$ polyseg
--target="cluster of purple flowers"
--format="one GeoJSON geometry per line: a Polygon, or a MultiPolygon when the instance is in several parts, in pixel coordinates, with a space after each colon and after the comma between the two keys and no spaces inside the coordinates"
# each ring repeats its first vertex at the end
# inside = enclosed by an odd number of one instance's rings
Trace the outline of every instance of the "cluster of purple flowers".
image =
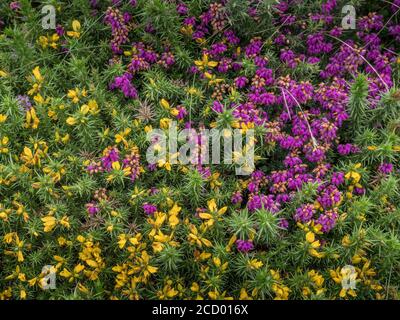
{"type": "Polygon", "coordinates": [[[111,83],[109,87],[111,90],[120,89],[126,98],[131,98],[136,99],[138,96],[137,90],[131,81],[133,77],[131,73],[125,73],[121,76],[119,76],[115,77],[114,81],[111,83]]]}
{"type": "MultiPolygon", "coordinates": [[[[91,174],[102,172],[110,172],[113,168],[113,163],[120,161],[120,153],[117,147],[109,147],[104,150],[103,155],[99,162],[94,162],[87,166],[86,170],[91,174]]],[[[140,157],[138,153],[133,151],[129,155],[128,153],[122,161],[122,168],[132,181],[134,181],[139,177],[141,172],[140,157]]]]}
{"type": "Polygon", "coordinates": [[[157,213],[157,206],[152,204],[146,203],[144,203],[142,207],[144,211],[147,215],[151,215],[155,213],[156,211],[157,213]]]}
{"type": "Polygon", "coordinates": [[[113,8],[111,7],[107,9],[106,14],[104,18],[105,23],[111,26],[112,34],[111,45],[112,51],[116,54],[121,54],[122,52],[121,46],[129,41],[128,35],[129,33],[129,29],[128,24],[131,18],[131,17],[128,13],[122,14],[118,8],[113,8]]]}
{"type": "Polygon", "coordinates": [[[248,252],[254,249],[254,245],[252,241],[250,240],[238,240],[237,239],[236,244],[238,251],[244,252],[248,252]]]}

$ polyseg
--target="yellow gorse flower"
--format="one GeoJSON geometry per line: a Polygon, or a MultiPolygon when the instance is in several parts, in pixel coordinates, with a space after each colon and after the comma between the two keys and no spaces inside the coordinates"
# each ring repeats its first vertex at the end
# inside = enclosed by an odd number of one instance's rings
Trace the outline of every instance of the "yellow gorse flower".
{"type": "Polygon", "coordinates": [[[9,74],[5,71],[0,69],[0,77],[3,78],[7,77],[8,75],[9,74]]]}
{"type": "Polygon", "coordinates": [[[208,83],[211,87],[212,86],[219,83],[224,82],[225,80],[221,78],[217,78],[215,74],[212,74],[208,72],[205,72],[204,75],[209,81],[208,83]]]}
{"type": "Polygon", "coordinates": [[[50,232],[59,224],[67,228],[67,229],[70,228],[69,218],[66,216],[64,216],[60,219],[58,219],[52,215],[48,215],[40,219],[42,220],[44,227],[44,232],[50,232]]]}
{"type": "Polygon", "coordinates": [[[44,49],[48,47],[50,47],[57,50],[58,46],[59,35],[56,33],[55,33],[53,35],[49,36],[40,36],[38,42],[41,46],[44,49]]]}
{"type": "Polygon", "coordinates": [[[189,228],[190,232],[188,238],[188,239],[191,244],[195,244],[200,247],[204,246],[203,245],[203,244],[207,247],[211,247],[212,245],[211,241],[210,241],[202,236],[198,231],[198,230],[195,225],[191,224],[190,223],[189,228]]]}
{"type": "Polygon", "coordinates": [[[0,137],[0,154],[3,153],[5,154],[9,152],[8,144],[9,142],[9,138],[6,136],[2,137],[0,137]]]}
{"type": "Polygon", "coordinates": [[[219,209],[217,207],[215,199],[211,199],[208,203],[208,212],[203,212],[199,214],[199,217],[204,220],[207,220],[204,222],[206,226],[210,227],[213,226],[216,221],[222,221],[222,217],[221,216],[226,212],[228,208],[226,207],[219,209]]]}
{"type": "Polygon", "coordinates": [[[118,144],[122,142],[125,146],[126,147],[128,147],[128,143],[126,139],[126,137],[130,134],[131,130],[132,129],[128,128],[123,131],[115,135],[115,142],[118,144]]]}
{"type": "Polygon", "coordinates": [[[203,54],[202,60],[198,60],[194,61],[195,65],[197,66],[199,70],[203,70],[206,68],[213,68],[217,66],[218,64],[218,62],[214,61],[209,61],[209,58],[207,54],[203,54]]]}
{"type": "MultiPolygon", "coordinates": [[[[349,280],[357,282],[358,274],[357,272],[351,273],[349,268],[342,267],[344,268],[338,268],[335,270],[330,270],[330,274],[335,283],[342,285],[343,279],[344,280],[349,280]]],[[[350,288],[345,288],[342,286],[339,295],[342,298],[346,298],[347,294],[353,297],[356,297],[357,295],[354,289],[350,288]]]]}
{"type": "Polygon", "coordinates": [[[320,248],[321,244],[320,245],[320,241],[315,239],[315,235],[313,232],[309,231],[306,235],[306,242],[308,243],[309,247],[308,251],[311,256],[318,258],[322,258],[326,255],[325,254],[318,251],[316,249],[320,248]]]}
{"type": "Polygon", "coordinates": [[[7,120],[8,116],[3,114],[0,114],[0,123],[3,123],[7,120]]]}
{"type": "Polygon", "coordinates": [[[71,99],[74,104],[78,103],[82,97],[86,97],[87,93],[86,89],[82,89],[82,90],[78,88],[74,88],[76,89],[72,89],[68,90],[67,97],[71,99]]]}
{"type": "Polygon", "coordinates": [[[73,38],[79,39],[78,38],[80,37],[81,33],[80,34],[81,25],[79,21],[77,20],[73,20],[72,23],[72,31],[67,31],[67,35],[73,38]]]}

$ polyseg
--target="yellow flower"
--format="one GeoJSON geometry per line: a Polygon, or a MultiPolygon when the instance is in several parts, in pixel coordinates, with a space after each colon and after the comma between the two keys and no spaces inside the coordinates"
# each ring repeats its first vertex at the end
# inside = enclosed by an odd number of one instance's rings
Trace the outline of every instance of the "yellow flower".
{"type": "Polygon", "coordinates": [[[194,61],[195,65],[197,66],[199,70],[202,70],[209,67],[209,68],[213,68],[217,66],[218,64],[218,62],[214,61],[209,61],[208,55],[207,54],[203,54],[202,60],[198,60],[194,61]]]}
{"type": "Polygon", "coordinates": [[[73,38],[79,39],[81,32],[80,34],[81,25],[79,21],[77,20],[73,20],[72,23],[72,27],[73,31],[67,31],[67,35],[73,38]]]}
{"type": "Polygon", "coordinates": [[[258,269],[262,267],[263,266],[263,262],[260,261],[256,259],[253,259],[248,261],[248,264],[251,269],[258,269]]]}
{"type": "Polygon", "coordinates": [[[306,241],[309,245],[308,251],[310,255],[317,258],[321,258],[325,257],[325,253],[317,252],[319,251],[315,250],[321,246],[321,244],[319,240],[315,240],[315,235],[312,231],[308,231],[306,235],[306,241]]]}
{"type": "Polygon", "coordinates": [[[160,103],[163,108],[167,110],[171,109],[170,108],[170,105],[168,101],[164,99],[161,99],[160,103]]]}
{"type": "Polygon", "coordinates": [[[32,71],[34,77],[36,81],[40,83],[41,82],[45,79],[41,76],[40,70],[39,66],[36,66],[32,71]]]}
{"type": "Polygon", "coordinates": [[[346,234],[342,239],[342,244],[344,247],[348,247],[351,243],[351,242],[350,238],[348,234],[346,234]]]}
{"type": "Polygon", "coordinates": [[[57,223],[57,219],[53,216],[47,216],[43,218],[41,218],[41,219],[44,224],[44,232],[49,232],[53,230],[57,223]]]}
{"type": "Polygon", "coordinates": [[[39,93],[33,97],[34,101],[38,104],[45,104],[49,103],[50,99],[51,98],[44,99],[42,95],[39,93]]]}
{"type": "Polygon", "coordinates": [[[7,147],[9,140],[10,139],[6,136],[2,138],[0,138],[0,153],[8,153],[9,151],[8,147],[7,147]]]}
{"type": "Polygon", "coordinates": [[[121,132],[115,135],[115,141],[118,145],[121,141],[126,146],[124,147],[128,147],[128,143],[125,138],[127,136],[128,136],[132,129],[128,128],[121,132]]]}
{"type": "Polygon", "coordinates": [[[73,117],[68,117],[66,121],[67,124],[73,126],[71,125],[75,125],[77,123],[77,119],[73,117]]]}
{"type": "Polygon", "coordinates": [[[191,286],[190,290],[194,292],[198,292],[200,290],[199,285],[195,282],[193,282],[191,286]]]}
{"type": "Polygon", "coordinates": [[[80,274],[85,268],[85,266],[81,264],[77,264],[74,268],[72,272],[65,268],[60,272],[60,276],[61,276],[68,279],[69,282],[71,282],[76,278],[78,278],[80,274]]]}
{"type": "Polygon", "coordinates": [[[171,227],[174,228],[175,228],[176,225],[178,225],[179,221],[178,217],[177,217],[180,211],[181,211],[181,207],[177,206],[179,205],[175,203],[171,209],[169,210],[168,215],[169,213],[169,217],[168,221],[171,227]]]}
{"type": "Polygon", "coordinates": [[[220,175],[220,173],[216,172],[217,173],[213,173],[209,179],[210,181],[210,185],[213,190],[218,189],[222,184],[223,183],[218,180],[218,179],[220,175]]]}
{"type": "Polygon", "coordinates": [[[248,294],[246,290],[247,289],[241,288],[239,299],[240,300],[252,300],[252,299],[248,294]]]}
{"type": "Polygon", "coordinates": [[[4,123],[6,121],[8,116],[3,114],[0,114],[0,123],[4,123]]]}
{"type": "Polygon", "coordinates": [[[77,88],[73,89],[68,90],[67,97],[71,99],[73,103],[77,104],[80,100],[80,97],[86,97],[87,93],[85,89],[81,90],[77,88]]]}
{"type": "Polygon", "coordinates": [[[283,285],[276,283],[275,282],[272,286],[272,289],[276,295],[277,296],[273,299],[276,300],[288,300],[290,289],[287,287],[283,285]]]}
{"type": "Polygon", "coordinates": [[[170,124],[172,121],[172,119],[168,118],[164,118],[160,119],[160,128],[163,129],[168,129],[170,125],[170,124]]]}
{"type": "Polygon", "coordinates": [[[145,276],[148,276],[149,274],[153,274],[157,272],[158,270],[158,268],[153,266],[150,266],[149,263],[150,257],[147,253],[146,251],[142,251],[141,255],[142,263],[143,264],[145,268],[144,272],[145,276]]]}
{"type": "Polygon", "coordinates": [[[340,268],[342,269],[337,268],[336,270],[330,270],[330,274],[335,283],[339,284],[343,287],[342,288],[339,294],[340,298],[346,298],[347,295],[354,297],[357,295],[354,289],[350,287],[346,288],[342,286],[344,282],[352,281],[357,282],[358,273],[356,271],[352,272],[352,269],[347,267],[340,268]]]}
{"type": "Polygon", "coordinates": [[[212,245],[211,241],[202,237],[202,235],[200,235],[195,225],[191,224],[190,223],[189,228],[190,232],[188,238],[190,243],[195,244],[196,244],[200,247],[202,247],[203,243],[206,247],[211,247],[212,245]]]}
{"type": "Polygon", "coordinates": [[[164,167],[167,171],[171,171],[171,165],[169,161],[166,161],[162,159],[160,159],[157,163],[158,167],[162,168],[164,167]]]}
{"type": "Polygon", "coordinates": [[[215,74],[212,74],[208,72],[205,72],[204,75],[208,80],[209,78],[209,80],[208,84],[210,85],[214,85],[218,83],[220,83],[224,81],[224,79],[218,78],[217,78],[215,74]]]}
{"type": "Polygon", "coordinates": [[[220,221],[222,220],[221,216],[226,212],[228,208],[224,207],[218,210],[216,204],[215,199],[210,199],[212,200],[208,201],[208,206],[209,212],[204,212],[199,214],[199,217],[204,220],[206,220],[205,224],[209,227],[213,226],[216,221],[220,221]]]}
{"type": "Polygon", "coordinates": [[[91,114],[96,114],[100,112],[97,102],[95,100],[91,99],[91,101],[90,99],[88,103],[89,109],[91,114]]]}
{"type": "Polygon", "coordinates": [[[217,289],[216,289],[213,291],[208,292],[208,296],[213,300],[233,300],[233,297],[226,297],[226,291],[225,291],[221,294],[219,293],[217,289]]]}
{"type": "Polygon", "coordinates": [[[32,106],[26,113],[26,120],[25,127],[28,128],[37,129],[40,122],[39,118],[37,117],[35,109],[32,106]]]}
{"type": "Polygon", "coordinates": [[[313,243],[315,239],[315,235],[314,233],[310,231],[311,232],[309,232],[306,234],[306,238],[307,242],[312,243],[313,243]]]}

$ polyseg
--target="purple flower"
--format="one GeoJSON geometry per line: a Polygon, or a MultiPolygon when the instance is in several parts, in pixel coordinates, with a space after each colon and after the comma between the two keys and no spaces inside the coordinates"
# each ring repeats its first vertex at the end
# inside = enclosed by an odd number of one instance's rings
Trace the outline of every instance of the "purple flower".
{"type": "Polygon", "coordinates": [[[186,15],[188,13],[188,9],[186,5],[187,4],[185,4],[181,2],[179,3],[178,3],[176,8],[177,12],[181,15],[186,15]]]}
{"type": "Polygon", "coordinates": [[[138,95],[136,88],[131,84],[132,75],[128,73],[125,73],[125,74],[121,76],[117,76],[114,80],[115,81],[109,85],[110,89],[112,90],[116,89],[120,89],[126,98],[130,98],[137,99],[138,95]]]}
{"type": "Polygon", "coordinates": [[[243,200],[242,196],[240,192],[241,191],[238,191],[234,193],[233,194],[231,198],[231,202],[234,204],[238,204],[242,202],[243,200]]]}
{"type": "Polygon", "coordinates": [[[302,206],[296,210],[296,213],[294,217],[296,221],[300,221],[304,223],[310,222],[315,213],[315,209],[313,205],[311,204],[302,205],[302,206]]]}
{"type": "Polygon", "coordinates": [[[20,10],[21,9],[21,5],[20,2],[16,1],[14,1],[10,3],[9,6],[11,10],[16,11],[20,10]]]}
{"type": "Polygon", "coordinates": [[[338,186],[344,183],[344,176],[345,176],[343,172],[336,172],[332,174],[331,182],[336,186],[338,186]]]}
{"type": "Polygon", "coordinates": [[[119,161],[119,152],[117,148],[115,147],[111,147],[113,148],[107,148],[103,153],[104,156],[101,158],[102,166],[104,170],[109,171],[112,169],[112,163],[115,162],[119,161]]]}
{"type": "Polygon", "coordinates": [[[157,210],[157,207],[154,205],[148,203],[144,203],[142,207],[145,213],[149,215],[150,215],[154,214],[157,210]]]}
{"type": "Polygon", "coordinates": [[[289,226],[289,223],[287,219],[282,218],[281,220],[280,218],[279,224],[278,224],[280,228],[287,230],[289,226]]]}
{"type": "Polygon", "coordinates": [[[86,204],[86,208],[89,215],[94,215],[100,212],[100,208],[98,206],[96,202],[92,201],[92,202],[86,204]]]}
{"type": "Polygon", "coordinates": [[[57,35],[61,37],[62,36],[65,34],[65,30],[62,25],[57,25],[56,27],[56,31],[57,35]]]}
{"type": "Polygon", "coordinates": [[[141,172],[140,161],[140,156],[137,152],[132,152],[132,153],[126,156],[125,157],[123,161],[123,169],[128,173],[130,177],[132,182],[136,180],[139,176],[141,172]]]}
{"type": "Polygon", "coordinates": [[[393,170],[393,164],[389,163],[382,163],[379,167],[379,171],[384,174],[390,174],[393,170]]]}
{"type": "Polygon", "coordinates": [[[21,108],[25,111],[31,110],[32,104],[30,100],[29,96],[25,95],[18,95],[17,98],[18,103],[21,108]]]}
{"type": "Polygon", "coordinates": [[[254,246],[252,240],[238,240],[237,239],[236,244],[238,251],[243,252],[248,252],[254,249],[254,246]]]}
{"type": "Polygon", "coordinates": [[[333,229],[333,228],[336,224],[338,217],[338,215],[336,211],[332,210],[325,212],[325,214],[321,214],[319,218],[316,220],[316,224],[320,224],[322,227],[321,231],[325,233],[326,233],[333,229]]]}

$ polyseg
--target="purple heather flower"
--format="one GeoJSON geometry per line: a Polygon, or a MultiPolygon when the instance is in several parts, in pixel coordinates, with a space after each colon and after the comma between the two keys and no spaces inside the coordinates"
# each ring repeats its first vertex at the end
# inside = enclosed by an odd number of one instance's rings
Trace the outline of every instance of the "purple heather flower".
{"type": "Polygon", "coordinates": [[[252,240],[238,240],[237,239],[236,244],[238,251],[244,252],[248,252],[254,249],[254,246],[252,240]]]}
{"type": "Polygon", "coordinates": [[[287,230],[289,226],[289,223],[287,219],[282,218],[281,220],[280,218],[279,224],[278,224],[280,228],[287,230]]]}
{"type": "Polygon", "coordinates": [[[311,55],[316,55],[324,53],[328,53],[332,50],[333,46],[332,43],[328,43],[324,41],[324,36],[320,31],[319,33],[310,35],[308,36],[307,41],[308,53],[311,55]]]}
{"type": "Polygon", "coordinates": [[[384,174],[390,174],[393,170],[393,164],[389,163],[382,163],[379,167],[379,171],[384,174]]]}
{"type": "Polygon", "coordinates": [[[104,156],[101,159],[102,166],[104,170],[109,171],[113,168],[112,167],[113,162],[115,162],[119,161],[119,152],[117,148],[115,147],[111,148],[107,148],[104,152],[104,156]]]}
{"type": "Polygon", "coordinates": [[[304,223],[310,222],[315,213],[315,209],[313,205],[311,204],[302,205],[302,206],[296,210],[296,213],[294,217],[296,221],[300,221],[304,223]]]}
{"type": "Polygon", "coordinates": [[[61,25],[57,25],[56,27],[56,31],[57,35],[61,37],[62,36],[65,34],[65,30],[63,26],[61,25]]]}
{"type": "Polygon", "coordinates": [[[242,76],[241,77],[237,77],[235,80],[235,86],[239,88],[240,89],[244,87],[248,81],[248,79],[246,77],[242,76]]]}
{"type": "Polygon", "coordinates": [[[138,153],[132,152],[132,153],[126,156],[125,157],[123,161],[123,167],[124,171],[128,169],[129,175],[130,177],[132,182],[136,180],[139,176],[141,172],[140,169],[141,169],[140,164],[140,156],[138,153]]]}
{"type": "Polygon", "coordinates": [[[150,34],[155,32],[155,30],[154,26],[150,23],[148,23],[145,27],[145,29],[144,27],[145,32],[150,33],[150,34]]]}
{"type": "Polygon", "coordinates": [[[183,3],[181,2],[177,4],[176,9],[178,13],[178,14],[182,15],[186,15],[188,12],[188,7],[183,3]]]}
{"type": "Polygon", "coordinates": [[[341,144],[339,145],[338,145],[337,149],[340,155],[349,155],[351,153],[352,149],[353,146],[350,144],[341,144]]]}
{"type": "Polygon", "coordinates": [[[337,3],[337,1],[335,0],[327,0],[327,2],[323,4],[322,4],[321,8],[323,13],[328,14],[336,7],[337,3]]]}
{"type": "Polygon", "coordinates": [[[132,75],[128,73],[125,73],[125,74],[121,76],[117,76],[114,80],[115,81],[109,85],[110,89],[112,90],[116,89],[120,89],[126,98],[130,98],[137,99],[138,95],[136,88],[131,84],[132,75]]]}
{"type": "Polygon", "coordinates": [[[86,204],[86,208],[89,215],[94,215],[100,212],[100,208],[98,206],[96,202],[91,202],[86,204]]]}
{"type": "Polygon", "coordinates": [[[121,54],[122,50],[120,46],[124,44],[128,41],[128,34],[129,32],[126,19],[127,19],[131,16],[121,14],[119,10],[120,9],[109,7],[106,12],[104,19],[104,21],[106,24],[111,26],[112,33],[111,48],[115,54],[121,54]]]}
{"type": "Polygon", "coordinates": [[[336,186],[338,186],[344,183],[344,176],[345,176],[343,172],[334,172],[332,175],[331,182],[336,186]]]}
{"type": "Polygon", "coordinates": [[[232,30],[228,30],[224,32],[224,35],[229,43],[233,45],[236,45],[240,43],[240,40],[235,34],[232,30]]]}
{"type": "Polygon", "coordinates": [[[214,101],[211,108],[214,112],[218,113],[222,113],[224,108],[222,104],[218,101],[214,101]]]}
{"type": "Polygon", "coordinates": [[[231,198],[231,202],[234,204],[238,204],[242,202],[243,200],[242,196],[240,192],[241,191],[238,191],[234,193],[233,194],[231,198]]]}
{"type": "Polygon", "coordinates": [[[10,3],[9,6],[11,10],[16,11],[21,9],[21,5],[19,1],[14,1],[10,3]]]}
{"type": "Polygon", "coordinates": [[[98,0],[90,0],[89,2],[90,6],[92,9],[96,9],[98,6],[98,0]]]}
{"type": "Polygon", "coordinates": [[[25,111],[31,110],[32,104],[30,100],[29,96],[25,95],[18,95],[17,98],[18,103],[21,108],[25,111]]]}
{"type": "Polygon", "coordinates": [[[274,196],[272,195],[265,195],[261,194],[263,195],[254,195],[250,196],[250,198],[247,204],[247,209],[248,207],[249,211],[253,212],[258,209],[264,209],[274,213],[278,212],[280,209],[280,204],[274,200],[274,196]]]}
{"type": "Polygon", "coordinates": [[[185,107],[181,106],[177,108],[178,112],[178,114],[176,116],[177,119],[180,120],[184,119],[185,117],[188,113],[185,107]]]}
{"type": "Polygon", "coordinates": [[[144,203],[142,207],[145,213],[149,215],[150,215],[154,214],[157,210],[157,207],[154,205],[148,203],[144,203]]]}
{"type": "Polygon", "coordinates": [[[316,224],[320,224],[322,227],[321,231],[325,233],[329,232],[336,224],[338,218],[338,214],[336,211],[332,210],[328,211],[324,212],[326,213],[320,215],[318,219],[316,220],[316,224]]]}

